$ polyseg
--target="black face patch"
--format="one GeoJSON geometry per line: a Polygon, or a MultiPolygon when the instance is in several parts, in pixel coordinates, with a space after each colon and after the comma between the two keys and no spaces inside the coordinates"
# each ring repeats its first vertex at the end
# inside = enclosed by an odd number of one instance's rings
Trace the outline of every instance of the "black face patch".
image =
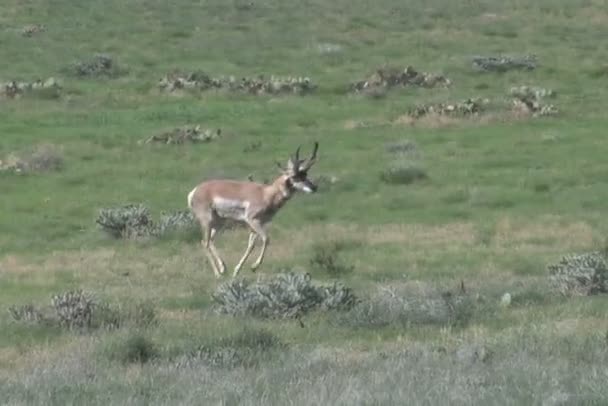
{"type": "Polygon", "coordinates": [[[307,178],[307,172],[305,171],[298,171],[293,177],[294,181],[298,181],[301,182],[306,180],[307,178]]]}

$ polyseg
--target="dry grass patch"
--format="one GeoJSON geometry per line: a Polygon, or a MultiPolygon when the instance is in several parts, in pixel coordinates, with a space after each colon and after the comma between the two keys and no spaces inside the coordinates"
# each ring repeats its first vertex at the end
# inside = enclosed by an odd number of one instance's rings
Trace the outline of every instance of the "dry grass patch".
{"type": "Polygon", "coordinates": [[[608,11],[595,7],[582,7],[577,11],[578,17],[576,18],[580,21],[584,21],[590,23],[594,25],[599,25],[605,27],[608,23],[608,11]]]}
{"type": "Polygon", "coordinates": [[[366,128],[373,127],[381,124],[379,123],[375,123],[371,121],[367,120],[366,121],[353,119],[349,119],[344,122],[343,127],[344,129],[349,130],[353,130],[361,128],[366,128]]]}
{"type": "Polygon", "coordinates": [[[589,224],[581,221],[577,222],[564,223],[563,218],[556,216],[544,216],[535,221],[519,221],[509,217],[503,218],[497,222],[492,239],[493,247],[521,251],[536,250],[542,246],[550,246],[554,249],[566,250],[573,250],[588,249],[593,246],[601,236],[597,234],[589,224]]]}
{"type": "Polygon", "coordinates": [[[161,320],[186,321],[196,321],[200,320],[201,315],[199,310],[191,310],[185,309],[173,310],[161,309],[158,313],[158,319],[161,320]]]}
{"type": "MultiPolygon", "coordinates": [[[[287,239],[275,235],[268,252],[271,259],[289,259],[300,253],[303,246],[311,245],[311,241],[318,241],[320,236],[324,236],[324,240],[329,243],[349,241],[355,244],[360,244],[364,246],[390,244],[402,244],[406,247],[440,247],[444,246],[457,247],[469,247],[475,244],[476,240],[475,227],[473,223],[450,223],[445,225],[436,226],[417,224],[393,224],[372,226],[333,224],[319,224],[304,226],[296,233],[291,233],[287,239]]],[[[241,255],[246,245],[246,235],[243,231],[238,238],[242,243],[237,253],[241,255]]],[[[228,240],[225,236],[222,240],[228,240]]],[[[220,252],[224,255],[224,251],[220,252]]]]}

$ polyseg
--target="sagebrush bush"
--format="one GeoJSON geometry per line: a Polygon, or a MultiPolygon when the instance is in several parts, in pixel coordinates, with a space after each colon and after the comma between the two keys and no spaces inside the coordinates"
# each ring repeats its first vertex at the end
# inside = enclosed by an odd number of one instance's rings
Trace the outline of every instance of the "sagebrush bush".
{"type": "Polygon", "coordinates": [[[310,274],[303,274],[285,273],[252,283],[242,280],[234,280],[223,284],[218,287],[212,297],[216,304],[216,311],[221,314],[226,314],[236,316],[252,316],[262,318],[296,318],[316,309],[325,310],[346,310],[352,307],[356,302],[356,298],[350,289],[336,283],[329,286],[320,286],[312,284],[310,274]]]}
{"type": "Polygon", "coordinates": [[[79,329],[91,327],[94,309],[98,305],[94,300],[92,296],[80,290],[76,291],[71,291],[52,296],[52,305],[59,325],[72,329],[79,328],[79,329]]]}
{"type": "Polygon", "coordinates": [[[128,326],[140,328],[145,328],[156,323],[156,312],[154,306],[150,303],[140,302],[123,306],[113,306],[106,302],[96,299],[93,294],[78,290],[53,295],[51,299],[51,306],[37,307],[31,304],[19,306],[11,306],[7,309],[13,320],[17,322],[60,327],[70,330],[89,331],[97,329],[104,329],[111,330],[128,326]]]}
{"type": "Polygon", "coordinates": [[[338,242],[321,242],[316,244],[312,248],[312,254],[309,262],[312,269],[320,271],[334,277],[344,275],[350,273],[354,270],[354,266],[343,263],[339,258],[339,252],[345,247],[338,242]]]}
{"type": "Polygon", "coordinates": [[[67,73],[77,77],[98,77],[115,78],[123,75],[127,73],[127,69],[123,66],[119,66],[110,55],[102,54],[96,54],[89,59],[76,62],[67,68],[67,73]]]}
{"type": "Polygon", "coordinates": [[[410,184],[420,180],[423,180],[428,178],[427,172],[418,163],[403,161],[398,161],[393,163],[392,163],[380,173],[380,178],[384,183],[391,184],[410,184]]]}
{"type": "Polygon", "coordinates": [[[472,298],[462,293],[442,292],[429,288],[399,288],[381,287],[373,297],[362,300],[349,311],[334,315],[333,320],[340,325],[359,328],[377,328],[385,326],[401,326],[408,327],[412,325],[434,325],[457,326],[466,325],[472,316],[475,309],[475,304],[472,298]]]}
{"type": "Polygon", "coordinates": [[[241,92],[258,95],[265,94],[297,94],[304,95],[315,91],[317,87],[309,77],[281,77],[274,75],[267,77],[260,75],[256,77],[246,77],[236,78],[233,76],[226,77],[222,76],[218,77],[213,77],[202,71],[185,72],[173,71],[164,76],[159,82],[158,85],[161,90],[172,92],[176,90],[196,90],[203,91],[213,89],[217,90],[221,89],[233,92],[241,92]]]}
{"type": "Polygon", "coordinates": [[[398,141],[390,143],[385,146],[386,151],[390,153],[397,154],[416,154],[418,150],[416,143],[410,140],[401,140],[403,141],[398,141]]]}
{"type": "Polygon", "coordinates": [[[160,236],[164,236],[174,232],[188,230],[199,230],[199,225],[191,211],[187,210],[180,211],[165,213],[161,213],[160,220],[158,224],[156,234],[160,236]]]}
{"type": "Polygon", "coordinates": [[[44,324],[48,323],[47,316],[42,313],[39,309],[30,304],[19,306],[9,306],[8,311],[12,319],[18,322],[28,323],[35,324],[44,324]]]}
{"type": "Polygon", "coordinates": [[[550,281],[553,288],[560,293],[567,296],[585,296],[608,292],[608,263],[605,255],[599,252],[588,253],[564,256],[557,264],[553,264],[548,266],[550,281]]]}
{"type": "Polygon", "coordinates": [[[252,367],[256,365],[261,361],[268,359],[272,354],[272,350],[281,349],[286,347],[277,336],[266,330],[245,328],[240,332],[234,335],[221,338],[202,345],[189,353],[178,362],[178,366],[188,365],[194,361],[202,362],[210,366],[222,368],[247,367],[252,367]]]}
{"type": "Polygon", "coordinates": [[[106,319],[104,318],[100,319],[95,317],[98,309],[105,309],[105,307],[96,301],[92,295],[81,290],[69,291],[51,296],[51,306],[40,308],[30,304],[19,306],[10,306],[8,309],[10,314],[14,321],[28,323],[62,327],[70,330],[97,327],[96,323],[106,319]]]}
{"type": "Polygon", "coordinates": [[[133,239],[142,238],[164,237],[174,232],[178,232],[197,229],[198,225],[191,211],[185,210],[167,213],[161,213],[159,222],[154,221],[149,209],[145,206],[141,204],[127,204],[127,205],[110,208],[100,209],[96,222],[102,229],[110,235],[115,238],[133,239]]]}
{"type": "Polygon", "coordinates": [[[115,238],[125,238],[127,239],[155,235],[156,228],[151,216],[149,209],[143,205],[139,204],[128,204],[120,207],[110,208],[105,208],[100,210],[96,222],[101,228],[115,238]]]}

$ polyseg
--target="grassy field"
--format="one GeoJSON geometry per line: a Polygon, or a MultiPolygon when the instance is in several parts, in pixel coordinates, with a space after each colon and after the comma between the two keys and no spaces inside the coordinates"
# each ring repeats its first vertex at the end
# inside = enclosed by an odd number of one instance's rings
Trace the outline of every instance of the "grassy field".
{"type": "MultiPolygon", "coordinates": [[[[608,10],[603,0],[562,0],[378,1],[178,0],[80,1],[4,0],[0,6],[0,82],[55,77],[63,86],[58,98],[28,93],[19,99],[0,98],[0,160],[47,143],[58,148],[64,161],[61,170],[20,174],[0,170],[0,404],[278,404],[539,404],[605,404],[608,354],[606,300],[600,296],[566,299],[550,291],[547,265],[566,255],[605,248],[608,224],[604,211],[608,195],[605,130],[608,99],[608,10]],[[223,280],[216,280],[200,247],[198,234],[184,233],[161,239],[130,241],[111,239],[94,224],[99,209],[130,203],[144,203],[157,217],[161,211],[186,209],[186,195],[200,180],[218,177],[270,179],[277,174],[274,161],[285,160],[300,144],[307,153],[316,139],[320,142],[319,159],[310,176],[338,179],[315,195],[298,195],[282,210],[268,230],[272,241],[258,276],[244,267],[240,277],[250,280],[286,271],[309,272],[317,283],[340,281],[363,299],[397,291],[431,304],[440,291],[457,292],[462,282],[474,303],[456,319],[428,316],[376,324],[351,321],[352,314],[314,312],[301,320],[273,321],[217,315],[213,310],[212,293],[223,280]],[[156,324],[80,333],[52,326],[15,323],[7,310],[12,305],[49,305],[52,295],[81,288],[122,309],[141,302],[155,309],[156,324]],[[412,123],[402,118],[414,104],[475,98],[505,99],[510,86],[535,85],[556,90],[557,117],[519,117],[506,113],[451,119],[433,118],[412,123]],[[169,94],[159,91],[157,81],[171,69],[203,70],[214,76],[308,76],[319,87],[310,95],[257,96],[213,91],[169,94]],[[362,79],[383,64],[440,73],[452,79],[450,88],[398,88],[376,98],[347,92],[349,84],[362,79]],[[396,143],[415,145],[415,165],[424,171],[426,179],[403,185],[381,182],[381,173],[400,159],[386,148],[396,143]],[[150,145],[138,141],[175,127],[194,124],[223,130],[223,137],[204,144],[150,145]],[[533,71],[477,72],[470,66],[473,55],[536,55],[540,65],[533,71]],[[121,71],[116,77],[75,77],[69,67],[98,53],[110,54],[121,71]],[[349,272],[334,274],[310,262],[321,247],[339,247],[338,259],[349,272]],[[224,360],[213,366],[205,358],[187,356],[202,345],[218,354],[237,353],[235,366],[224,360]],[[27,24],[44,24],[45,30],[26,38],[20,31],[27,24]],[[506,292],[513,298],[509,307],[498,304],[506,292]]],[[[248,243],[245,230],[226,230],[216,243],[232,269],[248,243]]]]}

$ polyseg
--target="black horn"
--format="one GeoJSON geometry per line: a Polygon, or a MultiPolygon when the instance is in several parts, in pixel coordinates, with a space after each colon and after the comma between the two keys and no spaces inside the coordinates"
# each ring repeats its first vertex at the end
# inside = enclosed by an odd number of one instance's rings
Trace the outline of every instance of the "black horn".
{"type": "Polygon", "coordinates": [[[312,161],[314,161],[316,158],[318,147],[319,146],[318,142],[315,142],[314,145],[312,154],[309,160],[312,161]]]}
{"type": "Polygon", "coordinates": [[[315,163],[317,154],[318,146],[319,146],[318,141],[314,143],[313,151],[310,157],[305,162],[302,166],[301,166],[303,170],[307,170],[315,163]]]}

